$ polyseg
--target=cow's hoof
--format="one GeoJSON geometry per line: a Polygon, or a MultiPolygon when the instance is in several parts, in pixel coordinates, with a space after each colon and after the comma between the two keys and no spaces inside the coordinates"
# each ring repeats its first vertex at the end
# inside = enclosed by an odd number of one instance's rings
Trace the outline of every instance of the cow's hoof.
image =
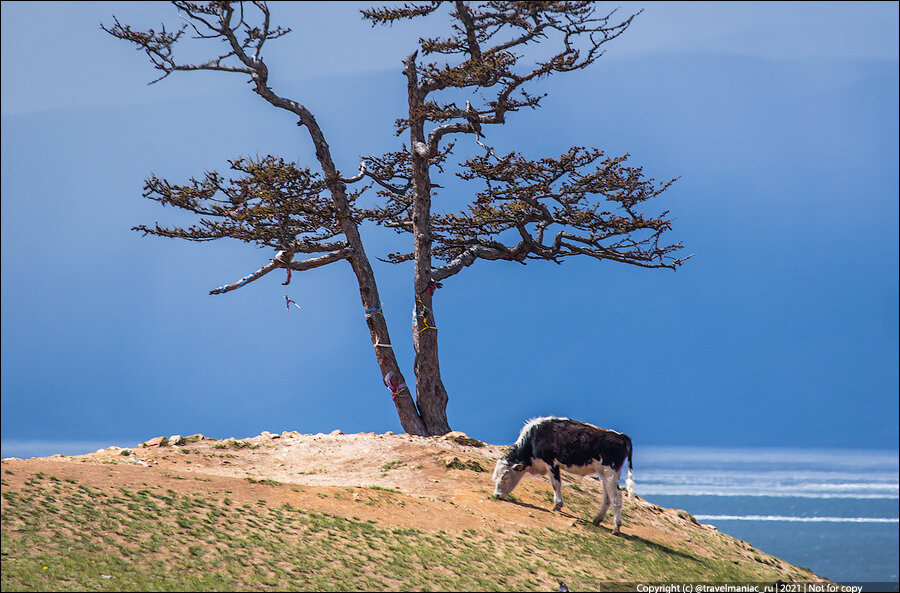
{"type": "Polygon", "coordinates": [[[599,527],[600,523],[600,520],[598,519],[594,519],[592,522],[593,525],[599,527]]]}
{"type": "Polygon", "coordinates": [[[553,508],[554,511],[559,511],[562,509],[563,505],[562,501],[561,503],[557,503],[553,508]]]}

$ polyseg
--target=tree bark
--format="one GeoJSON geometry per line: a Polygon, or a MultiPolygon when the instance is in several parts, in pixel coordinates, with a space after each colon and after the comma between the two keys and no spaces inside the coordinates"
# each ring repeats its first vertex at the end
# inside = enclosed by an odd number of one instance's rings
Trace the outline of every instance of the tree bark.
{"type": "Polygon", "coordinates": [[[431,249],[431,188],[427,147],[424,132],[424,120],[421,107],[424,97],[417,83],[414,53],[404,61],[408,85],[413,181],[414,293],[414,318],[412,324],[415,357],[414,370],[416,377],[416,400],[420,414],[429,435],[441,435],[451,431],[446,416],[448,397],[441,378],[438,355],[438,333],[433,310],[432,264],[431,249]]]}

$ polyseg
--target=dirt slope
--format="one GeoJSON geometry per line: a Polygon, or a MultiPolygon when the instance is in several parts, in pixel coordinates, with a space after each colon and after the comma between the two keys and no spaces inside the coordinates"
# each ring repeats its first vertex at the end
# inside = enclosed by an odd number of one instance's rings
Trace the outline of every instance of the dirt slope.
{"type": "MultiPolygon", "coordinates": [[[[612,538],[609,515],[599,530],[588,524],[599,504],[598,480],[564,478],[563,495],[567,506],[560,512],[552,512],[552,490],[547,480],[527,475],[515,492],[515,502],[493,500],[491,470],[504,448],[481,443],[458,433],[429,438],[390,434],[335,434],[266,433],[251,438],[214,440],[197,435],[167,439],[157,437],[130,451],[113,446],[87,455],[3,460],[3,491],[21,491],[38,475],[97,488],[157,488],[192,496],[228,497],[238,505],[265,501],[270,507],[286,504],[311,511],[366,521],[387,527],[449,533],[521,533],[533,529],[549,529],[551,533],[580,533],[594,529],[597,537],[612,538]]],[[[822,580],[808,570],[797,568],[694,521],[686,512],[661,508],[637,496],[624,498],[623,536],[694,558],[713,558],[733,564],[762,582],[822,580]]],[[[609,580],[620,580],[627,569],[623,573],[610,569],[609,580]]],[[[636,471],[637,489],[640,493],[640,472],[636,471]]],[[[714,572],[703,580],[719,580],[714,572]]],[[[9,502],[3,495],[4,517],[9,502]]]]}

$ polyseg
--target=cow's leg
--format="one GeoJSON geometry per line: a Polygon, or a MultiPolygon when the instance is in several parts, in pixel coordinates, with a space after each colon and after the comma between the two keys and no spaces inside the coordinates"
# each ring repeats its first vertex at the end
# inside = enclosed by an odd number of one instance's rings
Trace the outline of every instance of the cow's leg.
{"type": "Polygon", "coordinates": [[[610,504],[610,500],[606,486],[605,475],[607,473],[605,469],[602,469],[596,473],[601,482],[601,490],[603,494],[600,510],[593,520],[593,525],[599,525],[604,518],[610,504]]]}
{"type": "Polygon", "coordinates": [[[606,493],[612,504],[614,519],[614,534],[620,533],[621,521],[621,514],[623,503],[621,493],[618,487],[620,473],[611,469],[605,472],[603,481],[606,493]]]}
{"type": "Polygon", "coordinates": [[[559,465],[553,465],[550,469],[549,478],[554,490],[554,511],[560,511],[563,505],[563,501],[561,491],[561,481],[559,465]]]}

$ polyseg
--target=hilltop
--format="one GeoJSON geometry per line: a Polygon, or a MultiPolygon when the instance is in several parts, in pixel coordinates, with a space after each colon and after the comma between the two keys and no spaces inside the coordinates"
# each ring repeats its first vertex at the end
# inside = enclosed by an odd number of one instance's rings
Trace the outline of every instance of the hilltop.
{"type": "MultiPolygon", "coordinates": [[[[685,511],[662,508],[637,496],[625,497],[622,536],[612,536],[609,515],[599,528],[589,523],[599,505],[599,481],[564,477],[562,512],[552,512],[552,489],[546,479],[526,475],[510,502],[492,498],[491,470],[504,448],[482,443],[459,432],[437,437],[366,433],[346,434],[267,433],[252,438],[216,440],[199,435],[154,438],[132,450],[111,447],[86,455],[2,460],[2,590],[27,590],[556,590],[563,580],[572,591],[616,588],[611,583],[675,581],[731,582],[822,581],[821,577],[771,556],[698,522],[685,511]]],[[[636,468],[636,491],[640,493],[640,469],[636,468]]]]}

